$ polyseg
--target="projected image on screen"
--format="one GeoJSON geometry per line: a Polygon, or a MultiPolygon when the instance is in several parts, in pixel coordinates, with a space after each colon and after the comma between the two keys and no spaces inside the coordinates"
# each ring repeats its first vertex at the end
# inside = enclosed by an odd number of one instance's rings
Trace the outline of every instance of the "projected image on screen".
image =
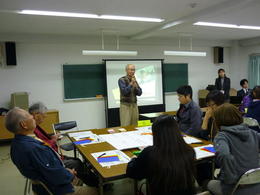
{"type": "Polygon", "coordinates": [[[127,64],[134,64],[136,69],[135,76],[139,85],[142,89],[142,95],[137,97],[139,106],[146,105],[150,105],[163,104],[162,78],[161,73],[161,61],[143,61],[106,61],[107,80],[108,108],[118,108],[120,105],[120,91],[118,85],[118,79],[126,75],[125,68],[127,64]]]}

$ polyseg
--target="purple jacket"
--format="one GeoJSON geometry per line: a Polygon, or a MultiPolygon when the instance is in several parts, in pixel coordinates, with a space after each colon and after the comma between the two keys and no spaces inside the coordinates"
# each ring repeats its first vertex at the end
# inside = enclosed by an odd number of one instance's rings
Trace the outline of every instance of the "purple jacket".
{"type": "Polygon", "coordinates": [[[251,102],[251,103],[248,108],[248,113],[247,111],[246,117],[250,117],[255,119],[259,122],[257,123],[260,123],[260,101],[258,100],[256,101],[251,102]]]}
{"type": "Polygon", "coordinates": [[[239,108],[239,109],[241,112],[245,112],[245,108],[248,108],[251,102],[252,102],[252,98],[251,95],[247,95],[243,98],[242,103],[239,108]]]}

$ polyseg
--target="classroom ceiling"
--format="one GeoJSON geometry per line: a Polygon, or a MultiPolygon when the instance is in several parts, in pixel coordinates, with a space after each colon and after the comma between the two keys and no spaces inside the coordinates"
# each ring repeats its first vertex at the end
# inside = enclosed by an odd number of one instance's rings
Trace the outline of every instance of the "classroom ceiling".
{"type": "Polygon", "coordinates": [[[81,36],[96,35],[100,35],[102,29],[107,30],[118,31],[120,35],[134,39],[142,39],[155,37],[164,38],[174,38],[185,35],[191,35],[194,39],[219,40],[238,40],[260,36],[260,30],[229,29],[225,28],[195,26],[191,24],[197,21],[224,23],[246,25],[260,26],[260,0],[94,0],[46,0],[42,1],[38,0],[0,0],[1,5],[0,10],[0,34],[45,34],[81,36]],[[15,13],[15,11],[24,9],[68,12],[77,12],[95,14],[134,16],[158,18],[166,19],[163,23],[156,23],[92,19],[45,16],[23,15],[15,13]],[[175,21],[181,21],[181,24],[172,27],[167,29],[161,30],[162,25],[175,21]]]}

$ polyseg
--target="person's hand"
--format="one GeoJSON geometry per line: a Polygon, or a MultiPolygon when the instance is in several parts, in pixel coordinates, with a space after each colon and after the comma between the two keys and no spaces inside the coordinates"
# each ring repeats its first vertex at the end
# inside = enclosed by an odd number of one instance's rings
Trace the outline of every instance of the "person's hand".
{"type": "Polygon", "coordinates": [[[137,81],[134,75],[132,78],[132,82],[133,82],[132,86],[136,88],[138,87],[137,81]]]}
{"type": "Polygon", "coordinates": [[[212,117],[213,113],[213,109],[210,107],[209,106],[205,114],[205,118],[208,119],[211,117],[212,117]]]}
{"type": "Polygon", "coordinates": [[[73,169],[67,168],[67,169],[72,175],[76,176],[77,174],[77,173],[73,167],[73,169]]]}
{"type": "Polygon", "coordinates": [[[52,135],[51,139],[55,141],[56,143],[58,139],[59,141],[60,133],[59,133],[55,135],[52,135]]]}
{"type": "Polygon", "coordinates": [[[136,87],[136,80],[134,75],[131,79],[130,85],[134,87],[136,87]]]}

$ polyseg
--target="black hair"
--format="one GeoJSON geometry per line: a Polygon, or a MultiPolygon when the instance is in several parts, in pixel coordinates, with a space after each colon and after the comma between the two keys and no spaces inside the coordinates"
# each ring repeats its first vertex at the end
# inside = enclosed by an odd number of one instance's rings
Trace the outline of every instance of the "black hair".
{"type": "Polygon", "coordinates": [[[192,92],[192,87],[189,85],[185,85],[183,86],[182,86],[177,89],[177,93],[181,95],[184,95],[185,97],[189,95],[190,95],[191,100],[192,99],[193,91],[192,92]]]}
{"type": "Polygon", "coordinates": [[[218,71],[218,75],[221,71],[225,72],[226,71],[222,68],[221,67],[218,71]]]}
{"type": "Polygon", "coordinates": [[[240,85],[242,88],[246,81],[248,84],[248,80],[247,79],[243,79],[240,81],[240,85]]]}
{"type": "Polygon", "coordinates": [[[151,170],[153,170],[151,174],[151,190],[155,190],[161,187],[165,193],[181,190],[187,190],[194,191],[194,185],[195,169],[194,165],[195,159],[195,153],[193,148],[185,142],[181,133],[178,126],[177,122],[172,115],[160,115],[155,121],[152,126],[153,138],[153,153],[151,163],[151,170]]]}
{"type": "Polygon", "coordinates": [[[260,99],[260,86],[258,85],[259,86],[255,86],[253,89],[253,98],[256,99],[260,99]]]}
{"type": "Polygon", "coordinates": [[[225,97],[223,93],[222,93],[218,90],[212,90],[214,91],[210,91],[206,97],[206,103],[210,103],[208,102],[212,101],[218,106],[224,104],[225,100],[225,97]]]}

